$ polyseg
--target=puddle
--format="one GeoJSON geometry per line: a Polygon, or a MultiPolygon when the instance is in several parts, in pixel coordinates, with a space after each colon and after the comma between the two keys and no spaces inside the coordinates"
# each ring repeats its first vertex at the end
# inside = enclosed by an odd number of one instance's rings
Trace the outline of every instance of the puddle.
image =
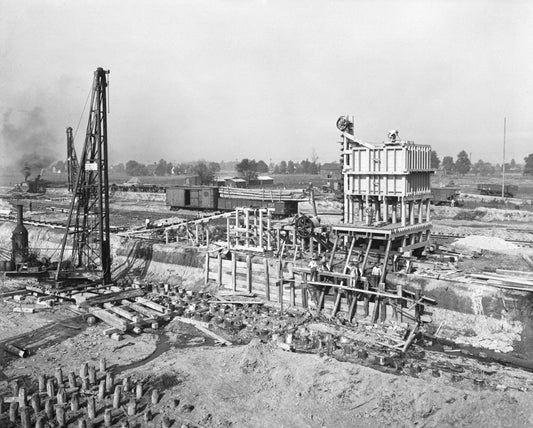
{"type": "Polygon", "coordinates": [[[159,333],[158,338],[154,352],[145,358],[135,362],[124,365],[117,366],[115,371],[117,374],[144,366],[170,350],[181,349],[196,347],[215,346],[215,341],[212,337],[205,336],[193,326],[184,323],[180,323],[178,332],[163,332],[159,333]]]}

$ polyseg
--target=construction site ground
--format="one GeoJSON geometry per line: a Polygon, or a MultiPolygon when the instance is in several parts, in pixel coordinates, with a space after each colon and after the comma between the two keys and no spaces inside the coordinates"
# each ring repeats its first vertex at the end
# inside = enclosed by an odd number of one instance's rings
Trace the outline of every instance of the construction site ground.
{"type": "MultiPolygon", "coordinates": [[[[283,336],[237,335],[225,333],[225,338],[235,343],[231,346],[221,346],[192,326],[174,319],[158,330],[147,330],[138,335],[125,335],[123,340],[116,341],[103,334],[106,324],[88,325],[81,314],[67,302],[31,313],[13,312],[15,303],[0,301],[0,343],[24,335],[25,339],[37,343],[29,358],[21,359],[4,352],[0,354],[0,393],[8,391],[13,380],[27,381],[41,373],[52,376],[58,366],[65,372],[77,371],[82,363],[89,361],[96,365],[102,357],[119,374],[145,381],[150,388],[158,388],[164,395],[152,409],[156,417],[151,423],[140,421],[138,426],[161,426],[162,416],[168,416],[175,427],[260,427],[447,426],[493,426],[524,427],[533,425],[533,410],[530,406],[533,373],[484,360],[470,358],[459,351],[449,352],[415,344],[406,359],[399,364],[385,364],[373,358],[373,343],[395,325],[379,326],[360,318],[356,326],[345,326],[314,314],[294,313],[308,331],[319,331],[350,338],[357,346],[348,353],[344,348],[332,349],[323,344],[303,352],[288,352],[283,336]],[[357,353],[366,348],[368,355],[357,353]]],[[[533,236],[532,213],[525,210],[504,210],[489,208],[464,209],[455,207],[433,207],[434,232],[471,239],[463,243],[473,250],[487,245],[483,237],[499,238],[491,241],[492,248],[481,258],[464,260],[463,269],[482,271],[487,267],[524,270],[529,269],[518,254],[528,249],[512,241],[531,241],[533,236]]],[[[140,228],[146,217],[155,220],[183,214],[169,211],[164,202],[164,194],[132,194],[113,195],[111,225],[140,228]]],[[[62,222],[66,221],[69,199],[66,192],[56,191],[32,200],[33,213],[25,213],[26,218],[62,222]]],[[[318,201],[318,211],[324,221],[340,221],[338,201],[318,201]]],[[[4,279],[0,286],[0,293],[24,287],[31,279],[4,279]]],[[[310,212],[312,206],[302,203],[302,211],[310,212]]],[[[278,313],[273,309],[272,319],[281,322],[278,313]]],[[[1,209],[9,209],[3,199],[1,209]]],[[[29,198],[22,201],[28,207],[29,198]]]]}

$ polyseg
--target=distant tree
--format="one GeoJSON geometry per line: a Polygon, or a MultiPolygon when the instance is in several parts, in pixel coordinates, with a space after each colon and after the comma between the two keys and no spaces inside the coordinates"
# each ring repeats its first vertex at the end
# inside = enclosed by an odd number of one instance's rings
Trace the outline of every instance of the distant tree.
{"type": "Polygon", "coordinates": [[[480,159],[473,165],[472,166],[471,172],[472,172],[478,175],[486,176],[494,173],[495,172],[495,168],[492,164],[488,162],[484,162],[484,161],[480,159]]]}
{"type": "Polygon", "coordinates": [[[220,164],[216,162],[209,162],[208,165],[209,170],[216,174],[216,173],[220,172],[221,168],[220,164]]]}
{"type": "Polygon", "coordinates": [[[295,165],[293,161],[291,160],[290,159],[287,163],[287,172],[290,174],[294,174],[295,172],[295,165]]]}
{"type": "Polygon", "coordinates": [[[56,172],[66,172],[67,170],[66,166],[66,162],[59,160],[54,165],[54,169],[55,167],[56,172]]]}
{"type": "Polygon", "coordinates": [[[280,166],[277,164],[276,164],[273,169],[273,173],[276,174],[280,174],[280,166]]]}
{"type": "Polygon", "coordinates": [[[463,175],[469,172],[471,168],[471,162],[468,155],[466,151],[462,150],[457,156],[457,159],[455,163],[455,168],[456,172],[463,175]]]}
{"type": "Polygon", "coordinates": [[[286,174],[287,172],[287,165],[286,161],[281,161],[279,165],[279,173],[282,174],[286,174]]]}
{"type": "Polygon", "coordinates": [[[173,164],[170,162],[168,162],[166,168],[166,175],[172,175],[173,173],[173,164]]]}
{"type": "Polygon", "coordinates": [[[440,164],[440,160],[438,156],[437,152],[432,150],[431,153],[431,168],[436,170],[437,169],[439,168],[440,164]]]}
{"type": "Polygon", "coordinates": [[[269,166],[263,160],[259,160],[257,163],[257,172],[260,173],[268,173],[269,171],[269,166]]]}
{"type": "Polygon", "coordinates": [[[248,182],[257,178],[258,167],[258,163],[254,160],[250,160],[246,158],[240,161],[236,166],[236,171],[248,182]]]}
{"type": "Polygon", "coordinates": [[[125,173],[125,166],[123,163],[119,163],[111,167],[113,172],[121,174],[125,173]]]}
{"type": "Polygon", "coordinates": [[[157,176],[162,176],[166,175],[167,171],[168,164],[167,163],[164,159],[160,159],[155,169],[154,174],[157,176]]]}
{"type": "Polygon", "coordinates": [[[442,166],[446,173],[447,174],[451,174],[455,172],[455,165],[452,156],[445,156],[442,161],[442,166]]]}
{"type": "Polygon", "coordinates": [[[146,165],[138,163],[138,162],[134,160],[131,160],[126,163],[125,170],[127,175],[132,176],[144,176],[148,175],[148,171],[146,165]]]}
{"type": "Polygon", "coordinates": [[[533,153],[524,158],[525,164],[523,171],[523,175],[533,175],[533,153]]]}
{"type": "Polygon", "coordinates": [[[208,164],[203,161],[199,161],[192,166],[191,172],[199,177],[200,184],[204,185],[211,184],[214,178],[216,166],[214,164],[219,165],[213,162],[208,164]]]}

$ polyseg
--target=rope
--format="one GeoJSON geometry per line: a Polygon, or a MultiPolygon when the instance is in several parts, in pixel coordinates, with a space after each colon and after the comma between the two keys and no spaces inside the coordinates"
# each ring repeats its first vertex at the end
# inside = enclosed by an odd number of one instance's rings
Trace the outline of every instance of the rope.
{"type": "Polygon", "coordinates": [[[83,109],[78,122],[74,135],[73,140],[75,140],[80,125],[88,102],[90,96],[92,91],[92,83],[88,93],[83,109]]]}

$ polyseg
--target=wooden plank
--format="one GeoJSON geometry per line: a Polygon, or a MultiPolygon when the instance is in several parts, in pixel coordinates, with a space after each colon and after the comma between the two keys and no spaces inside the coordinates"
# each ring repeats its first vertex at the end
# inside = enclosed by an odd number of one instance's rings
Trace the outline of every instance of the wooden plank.
{"type": "Polygon", "coordinates": [[[144,306],[134,303],[127,301],[122,301],[123,304],[126,305],[131,309],[145,316],[156,319],[162,318],[165,316],[159,312],[144,306]]]}
{"type": "Polygon", "coordinates": [[[126,319],[135,323],[141,322],[140,321],[140,317],[137,315],[127,310],[123,307],[116,306],[111,304],[112,303],[107,303],[103,305],[105,308],[126,319]]]}
{"type": "Polygon", "coordinates": [[[89,312],[98,318],[105,322],[111,326],[120,330],[124,332],[128,330],[128,324],[124,320],[113,314],[107,310],[90,307],[89,312]]]}
{"type": "Polygon", "coordinates": [[[81,307],[85,307],[98,305],[102,305],[106,303],[127,299],[143,296],[145,293],[142,289],[132,289],[123,291],[108,293],[101,295],[89,298],[80,304],[81,307]]]}
{"type": "Polygon", "coordinates": [[[193,325],[196,328],[205,334],[226,345],[231,346],[233,343],[220,336],[208,329],[208,323],[200,321],[195,320],[190,318],[180,317],[176,317],[177,320],[184,323],[193,325]]]}
{"type": "Polygon", "coordinates": [[[166,307],[157,303],[151,301],[145,298],[141,297],[137,297],[136,300],[139,303],[163,314],[166,314],[171,311],[166,307]]]}

